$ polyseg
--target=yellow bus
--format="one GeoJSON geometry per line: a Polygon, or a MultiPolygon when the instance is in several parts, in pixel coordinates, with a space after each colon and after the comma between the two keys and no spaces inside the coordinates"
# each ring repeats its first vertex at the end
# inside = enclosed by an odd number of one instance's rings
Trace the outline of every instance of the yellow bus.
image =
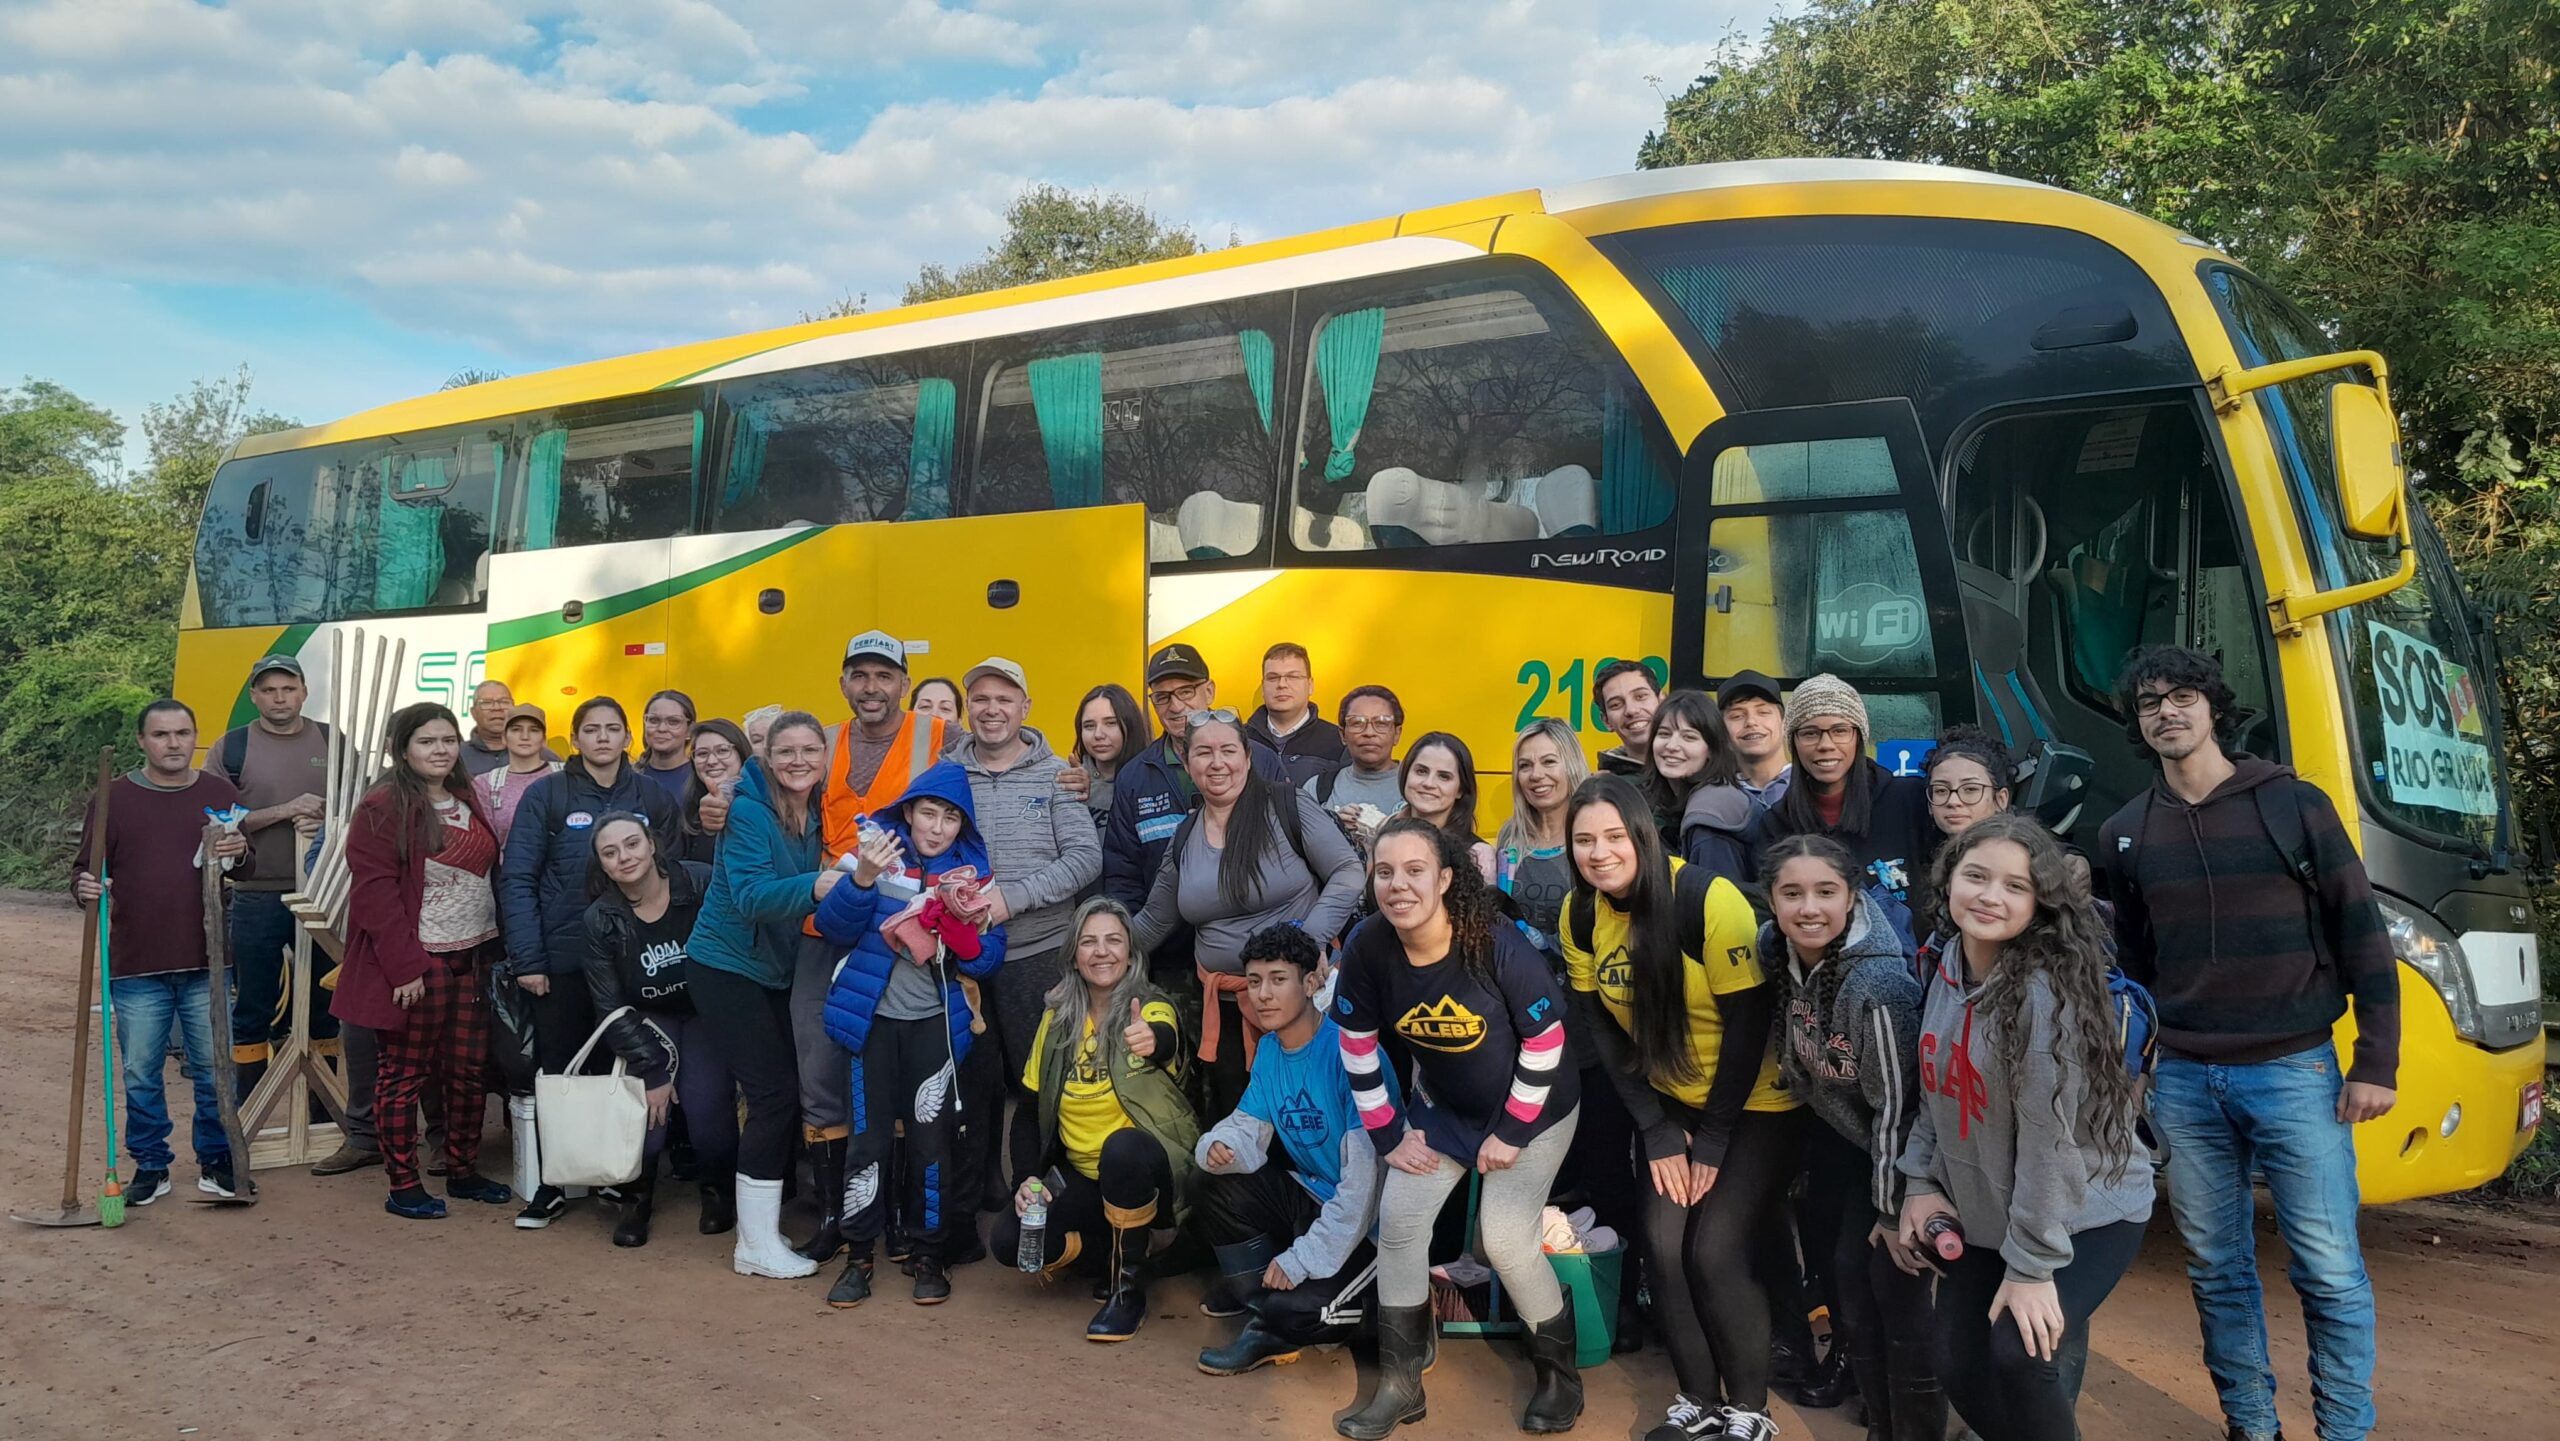
{"type": "Polygon", "coordinates": [[[2149,779],[2109,691],[2129,647],[2174,639],[2219,654],[2248,711],[2246,748],[2289,763],[2333,797],[2386,897],[2403,970],[2404,1059],[2398,1105],[2357,1134],[2369,1201],[2445,1192],[2494,1178],[2529,1140],[2540,1111],[2539,967],[2522,884],[2508,866],[2499,705],[2477,623],[2402,478],[2382,359],[2346,352],[2212,246],[2091,198],[1988,174],[1875,161],[1768,161],[1665,170],[1498,196],[1177,261],[619,358],[444,392],[240,444],[212,483],[183,617],[179,685],[213,732],[247,718],[246,666],[267,651],[300,651],[325,692],[329,635],[351,624],[407,642],[406,693],[460,705],[485,673],[562,716],[579,695],[686,688],[710,714],[781,701],[831,714],[844,637],[877,624],[905,637],[919,678],[1000,651],[1029,667],[1037,720],[1062,737],[1088,684],[1134,680],[1146,646],[1196,644],[1244,704],[1267,642],[1305,643],[1324,697],[1368,681],[1395,688],[1412,721],[1466,737],[1494,796],[1515,729],[1550,714],[1601,742],[1592,673],[1626,655],[1687,686],[1751,667],[1788,680],[1837,671],[1867,692],[1880,760],[1908,770],[1945,724],[1977,719],[2030,756],[2029,805],[2080,837],[2149,779]]]}

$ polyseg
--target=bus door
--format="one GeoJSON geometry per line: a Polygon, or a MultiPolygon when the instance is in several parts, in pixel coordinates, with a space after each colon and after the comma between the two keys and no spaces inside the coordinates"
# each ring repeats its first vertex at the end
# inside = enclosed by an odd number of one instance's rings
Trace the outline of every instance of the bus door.
{"type": "Polygon", "coordinates": [[[1759,670],[1786,685],[1818,673],[1831,672],[1859,687],[1869,708],[1876,759],[1895,773],[1915,774],[1944,725],[1973,717],[1975,689],[1947,530],[1916,414],[1907,399],[1736,413],[1711,424],[1688,449],[1681,479],[1675,552],[1671,666],[1675,685],[1708,686],[1741,670],[1759,670]]]}

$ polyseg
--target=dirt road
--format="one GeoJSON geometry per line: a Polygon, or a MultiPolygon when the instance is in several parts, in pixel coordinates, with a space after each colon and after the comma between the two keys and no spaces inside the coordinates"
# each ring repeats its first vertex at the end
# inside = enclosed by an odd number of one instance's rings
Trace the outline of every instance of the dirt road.
{"type": "MultiPolygon", "coordinates": [[[[185,1086],[172,1066],[179,1190],[116,1230],[43,1231],[0,1223],[0,1437],[395,1437],[808,1438],[1331,1436],[1329,1417],[1355,1396],[1354,1363],[1346,1352],[1226,1381],[1195,1372],[1196,1349],[1234,1324],[1200,1318],[1194,1284],[1160,1286],[1152,1319],[1133,1343],[1103,1348],[1080,1340],[1091,1306],[1080,1286],[1044,1291],[989,1263],[961,1269],[950,1305],[916,1309],[889,1274],[881,1299],[844,1314],[822,1304],[827,1277],[787,1284],[732,1276],[725,1239],[696,1236],[690,1188],[676,1187],[650,1247],[613,1249],[603,1213],[589,1206],[542,1233],[514,1232],[509,1210],[464,1206],[439,1225],[385,1216],[379,1170],[322,1181],[294,1171],[261,1172],[262,1205],[222,1212],[189,1205],[185,1086]]],[[[2552,1434],[2560,1388],[2560,1227],[2549,1220],[2431,1204],[2368,1211],[2364,1233],[2381,1300],[2381,1435],[2510,1438],[2552,1434]]],[[[0,1206],[47,1205],[57,1191],[78,926],[60,901],[0,894],[0,1206]]],[[[2089,1441],[2220,1437],[2173,1235],[2157,1226],[2138,1267],[2099,1316],[2081,1419],[2089,1441]]],[[[1417,1439],[1507,1435],[1528,1374],[1510,1344],[1449,1341],[1428,1387],[1432,1410],[1417,1439]]],[[[1583,1435],[1641,1437],[1672,1388],[1658,1347],[1592,1372],[1583,1435]]],[[[2275,1343],[2289,1433],[2310,1438],[2301,1332],[2282,1279],[2281,1243],[2263,1235],[2263,1270],[2277,1296],[2275,1343]]],[[[1786,1435],[1845,1441],[1857,1434],[1839,1413],[1779,1414],[1786,1435]]],[[[93,1085],[89,1177],[102,1174],[93,1085]]]]}

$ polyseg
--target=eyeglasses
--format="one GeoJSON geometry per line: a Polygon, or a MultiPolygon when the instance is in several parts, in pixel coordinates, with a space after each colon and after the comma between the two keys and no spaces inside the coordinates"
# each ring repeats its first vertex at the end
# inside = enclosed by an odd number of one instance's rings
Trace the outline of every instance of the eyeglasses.
{"type": "Polygon", "coordinates": [[[2138,715],[2146,717],[2158,714],[2165,704],[2182,710],[2192,708],[2203,700],[2202,692],[2195,687],[2181,686],[2162,692],[2145,691],[2135,698],[2135,710],[2138,715]]]}
{"type": "Polygon", "coordinates": [[[1859,732],[1855,726],[1843,724],[1825,727],[1805,727],[1794,731],[1794,737],[1799,745],[1810,745],[1816,743],[1824,743],[1836,746],[1850,746],[1856,743],[1859,732]]]}
{"type": "Polygon", "coordinates": [[[1960,783],[1931,782],[1927,790],[1930,803],[1940,805],[1955,802],[1968,806],[1980,804],[1992,793],[1991,784],[1979,780],[1960,783]]]}
{"type": "Polygon", "coordinates": [[[1195,703],[1209,683],[1205,681],[1198,681],[1182,686],[1151,690],[1149,698],[1160,714],[1173,714],[1195,703]]]}
{"type": "Polygon", "coordinates": [[[1350,717],[1342,722],[1341,729],[1347,732],[1387,732],[1396,729],[1400,722],[1391,717],[1363,717],[1350,717]]]}
{"type": "Polygon", "coordinates": [[[1232,724],[1239,721],[1238,713],[1230,709],[1219,708],[1207,710],[1193,711],[1186,718],[1186,725],[1195,727],[1205,723],[1219,723],[1232,724]]]}

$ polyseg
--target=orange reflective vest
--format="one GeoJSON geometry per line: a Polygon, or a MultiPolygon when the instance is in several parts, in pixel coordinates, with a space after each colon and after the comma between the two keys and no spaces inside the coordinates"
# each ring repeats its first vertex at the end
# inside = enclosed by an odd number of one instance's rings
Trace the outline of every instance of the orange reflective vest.
{"type": "Polygon", "coordinates": [[[946,723],[941,717],[923,717],[930,724],[918,725],[919,716],[909,711],[901,722],[901,734],[894,739],[869,787],[857,790],[850,781],[851,742],[858,728],[850,718],[840,730],[834,747],[823,796],[823,846],[828,863],[857,847],[860,820],[896,802],[915,779],[940,758],[946,745],[946,723]]]}

